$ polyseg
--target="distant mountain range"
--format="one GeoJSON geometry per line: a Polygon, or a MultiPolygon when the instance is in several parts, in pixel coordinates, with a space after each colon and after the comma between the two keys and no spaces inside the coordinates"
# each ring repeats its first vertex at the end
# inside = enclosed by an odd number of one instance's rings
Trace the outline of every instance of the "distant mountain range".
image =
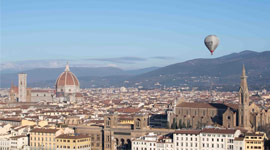
{"type": "Polygon", "coordinates": [[[248,77],[248,83],[251,89],[270,88],[270,51],[260,52],[256,52],[247,50],[239,53],[235,53],[221,57],[212,59],[196,59],[180,63],[174,64],[161,68],[155,70],[135,77],[131,80],[136,83],[142,82],[144,87],[152,88],[154,84],[158,82],[162,85],[169,86],[186,86],[204,88],[209,89],[212,84],[212,88],[221,87],[225,90],[236,89],[239,87],[240,80],[240,76],[242,71],[242,66],[244,63],[247,73],[248,77]]]}
{"type": "MultiPolygon", "coordinates": [[[[160,68],[154,67],[136,70],[131,70],[127,71],[117,68],[110,67],[96,68],[89,68],[75,67],[70,69],[79,79],[82,88],[95,87],[121,87],[119,86],[136,87],[141,86],[145,88],[160,88],[165,86],[168,87],[186,87],[204,89],[217,88],[221,90],[237,90],[240,83],[240,77],[243,63],[245,66],[249,77],[248,82],[250,89],[261,89],[263,88],[270,89],[270,51],[260,52],[249,51],[247,50],[239,53],[235,53],[218,58],[208,59],[195,59],[175,64],[160,68]]],[[[64,68],[41,68],[25,71],[28,75],[28,82],[30,87],[53,87],[56,79],[61,72],[63,72],[64,68]]],[[[1,87],[9,87],[12,80],[16,85],[17,77],[17,73],[1,73],[1,87]]]]}
{"type": "MultiPolygon", "coordinates": [[[[2,72],[0,72],[0,86],[3,88],[10,87],[12,81],[15,85],[17,85],[18,77],[18,73],[26,73],[28,77],[27,76],[28,84],[29,86],[40,87],[53,87],[55,82],[57,78],[65,69],[66,68],[35,68],[37,69],[33,69],[14,73],[7,73],[6,70],[2,72]]],[[[84,80],[91,79],[101,78],[109,76],[118,76],[116,77],[125,76],[134,76],[148,72],[156,69],[159,67],[152,67],[134,70],[123,70],[118,68],[112,67],[100,67],[96,68],[78,67],[71,67],[71,71],[79,78],[79,80],[82,78],[81,84],[84,85],[84,80]]],[[[84,86],[87,87],[89,86],[84,86]]]]}

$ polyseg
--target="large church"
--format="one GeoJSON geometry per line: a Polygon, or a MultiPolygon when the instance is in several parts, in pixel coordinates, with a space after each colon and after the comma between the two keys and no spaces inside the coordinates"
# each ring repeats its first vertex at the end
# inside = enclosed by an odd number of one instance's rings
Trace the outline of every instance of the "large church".
{"type": "Polygon", "coordinates": [[[197,103],[187,102],[183,101],[175,102],[175,106],[173,111],[168,113],[168,119],[170,127],[175,128],[183,128],[187,127],[192,128],[201,128],[207,126],[211,126],[231,128],[240,128],[248,130],[257,130],[265,125],[270,123],[270,110],[264,108],[260,106],[249,100],[249,94],[247,82],[247,78],[246,74],[245,67],[243,66],[241,78],[241,82],[239,90],[239,104],[219,103],[197,103]]]}
{"type": "Polygon", "coordinates": [[[53,101],[73,101],[80,100],[82,99],[82,95],[80,92],[80,84],[78,78],[71,72],[68,64],[67,63],[65,70],[60,74],[56,80],[55,85],[55,90],[51,89],[35,89],[27,87],[27,74],[23,73],[18,74],[18,86],[11,85],[10,92],[10,102],[37,102],[44,101],[48,102],[53,101]]]}

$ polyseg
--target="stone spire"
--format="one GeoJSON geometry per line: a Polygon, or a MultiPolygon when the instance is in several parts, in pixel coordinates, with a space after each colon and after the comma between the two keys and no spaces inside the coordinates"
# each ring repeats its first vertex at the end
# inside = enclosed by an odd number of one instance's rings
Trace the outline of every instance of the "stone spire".
{"type": "Polygon", "coordinates": [[[247,82],[247,78],[245,68],[245,66],[243,65],[241,78],[241,82],[239,92],[239,110],[238,108],[239,114],[238,112],[239,118],[239,126],[244,128],[245,129],[250,129],[250,123],[249,100],[249,94],[247,82]]]}
{"type": "Polygon", "coordinates": [[[241,90],[248,92],[247,78],[246,73],[245,67],[243,63],[242,71],[241,80],[241,85],[240,86],[241,90]]]}
{"type": "Polygon", "coordinates": [[[66,72],[69,71],[70,71],[68,62],[67,62],[65,70],[66,72]]]}

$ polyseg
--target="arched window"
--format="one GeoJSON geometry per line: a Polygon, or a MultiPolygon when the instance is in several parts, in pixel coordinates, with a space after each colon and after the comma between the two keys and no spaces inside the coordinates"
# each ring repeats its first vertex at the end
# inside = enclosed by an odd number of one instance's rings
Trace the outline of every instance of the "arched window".
{"type": "Polygon", "coordinates": [[[107,126],[110,126],[110,122],[111,120],[108,116],[106,123],[107,126]]]}
{"type": "Polygon", "coordinates": [[[141,121],[138,117],[136,124],[137,129],[139,126],[140,128],[140,123],[141,121]]]}

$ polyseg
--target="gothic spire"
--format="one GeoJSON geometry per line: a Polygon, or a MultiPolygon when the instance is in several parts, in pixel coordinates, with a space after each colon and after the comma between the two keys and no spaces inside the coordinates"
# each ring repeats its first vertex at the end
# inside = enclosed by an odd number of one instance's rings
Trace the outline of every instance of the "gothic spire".
{"type": "Polygon", "coordinates": [[[247,75],[246,74],[245,65],[243,63],[242,71],[242,75],[243,77],[247,75]]]}
{"type": "Polygon", "coordinates": [[[245,91],[247,90],[248,91],[247,79],[246,72],[244,64],[243,65],[242,69],[241,82],[241,86],[242,90],[246,90],[245,91]]]}

